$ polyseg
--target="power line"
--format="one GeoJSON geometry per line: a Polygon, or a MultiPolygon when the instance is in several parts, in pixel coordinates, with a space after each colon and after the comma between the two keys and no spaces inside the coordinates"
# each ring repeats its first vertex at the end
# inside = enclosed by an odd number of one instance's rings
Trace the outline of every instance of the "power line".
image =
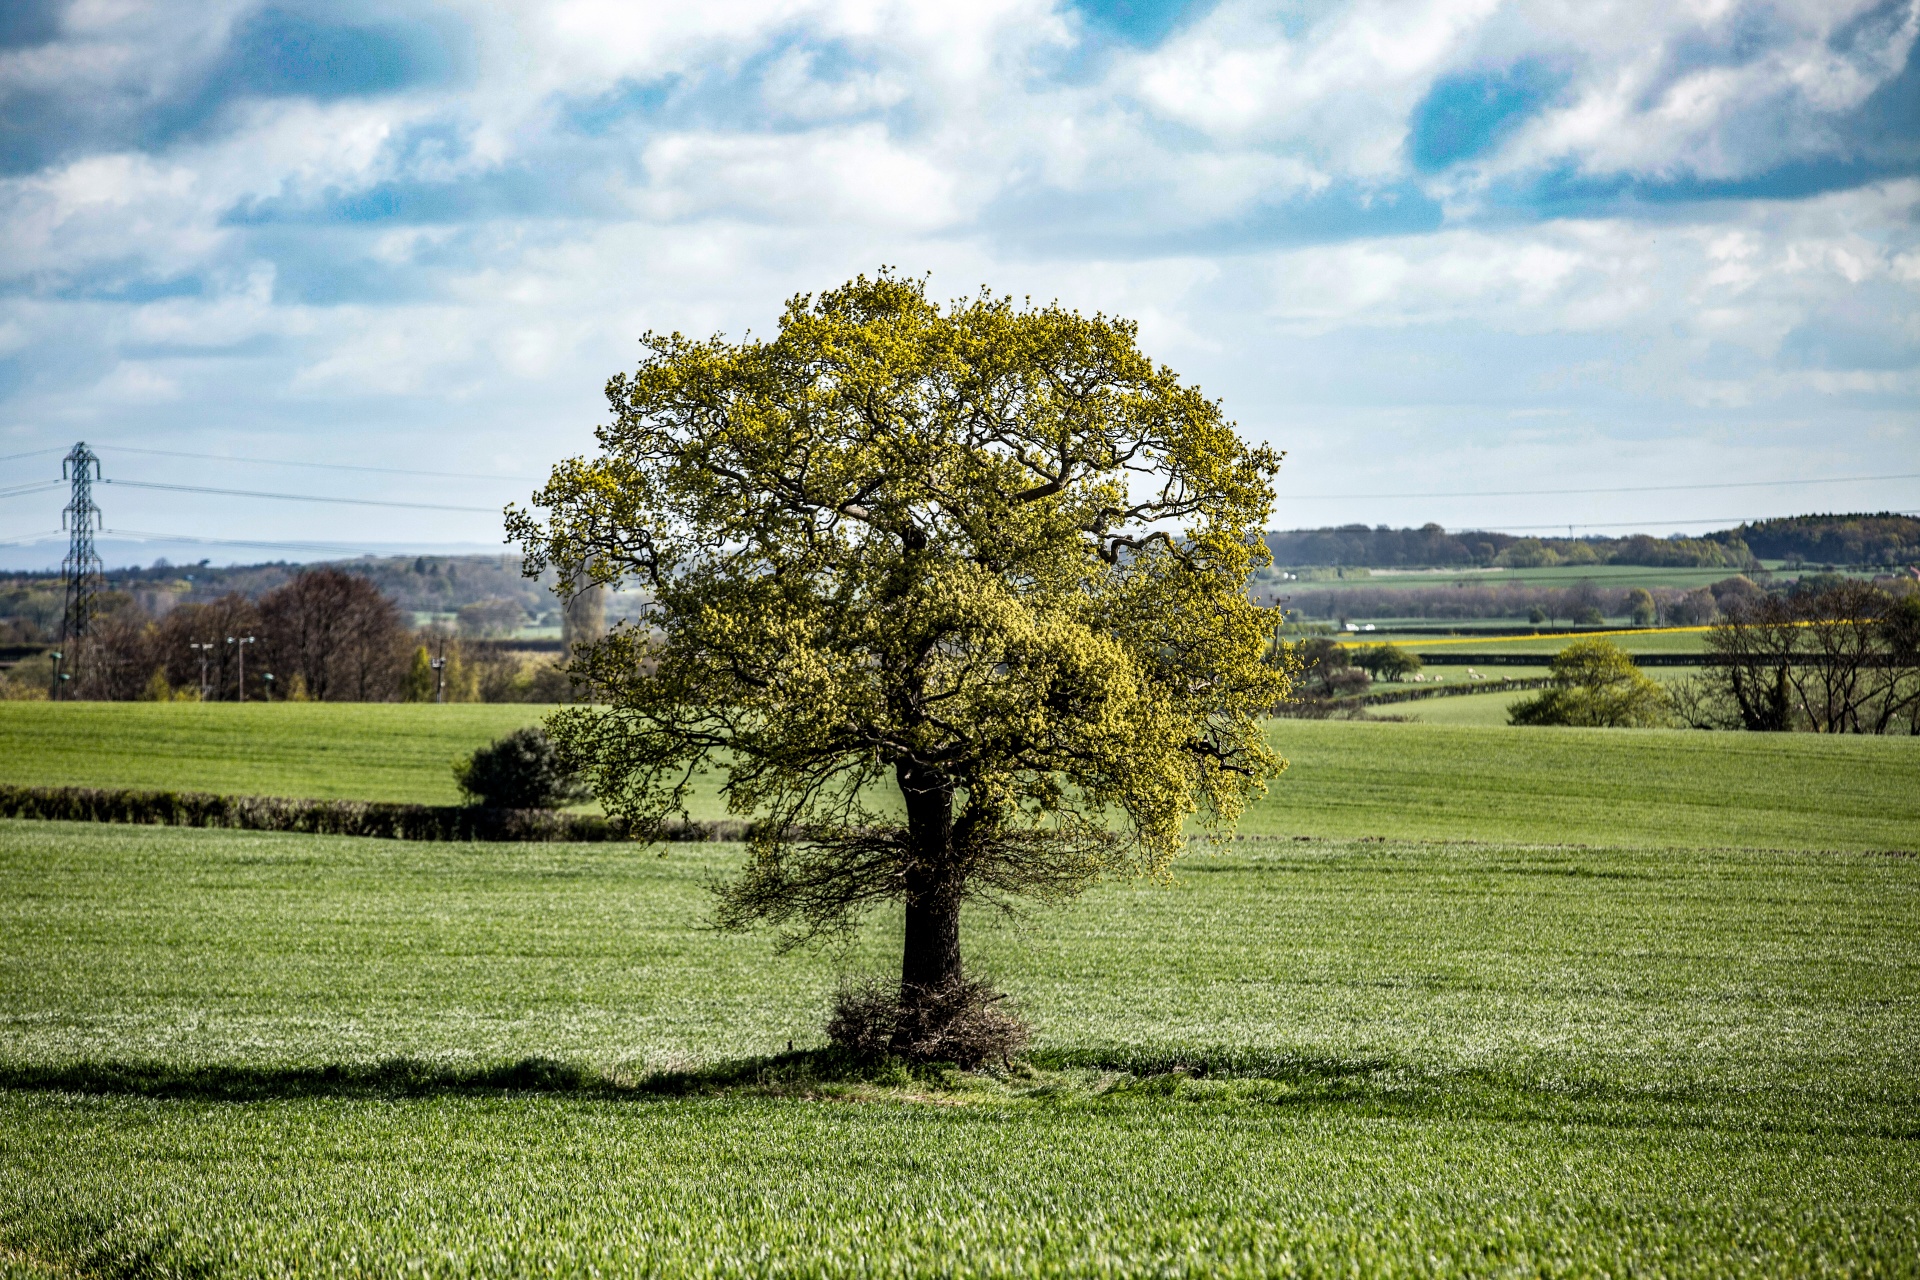
{"type": "Polygon", "coordinates": [[[1282,495],[1280,501],[1410,498],[1447,498],[1664,492],[1691,490],[1713,490],[1898,480],[1920,478],[1920,472],[1882,475],[1852,476],[1766,481],[1648,486],[1508,490],[1504,491],[1420,492],[1361,494],[1355,493],[1282,495]]]}
{"type": "Polygon", "coordinates": [[[11,498],[63,487],[66,482],[62,481],[45,481],[26,485],[18,486],[0,491],[0,499],[11,498]]]}
{"type": "Polygon", "coordinates": [[[54,446],[10,455],[0,456],[0,463],[32,457],[64,452],[64,446],[54,446]]]}
{"type": "Polygon", "coordinates": [[[209,461],[250,463],[250,464],[439,478],[451,478],[524,482],[539,482],[545,478],[512,474],[465,473],[395,468],[350,464],[339,464],[228,455],[219,455],[115,445],[108,447],[109,451],[209,461]]]}
{"type": "Polygon", "coordinates": [[[158,490],[298,501],[408,509],[499,514],[499,508],[306,495],[259,491],[248,491],[198,486],[123,480],[110,480],[102,482],[128,487],[158,490]]]}

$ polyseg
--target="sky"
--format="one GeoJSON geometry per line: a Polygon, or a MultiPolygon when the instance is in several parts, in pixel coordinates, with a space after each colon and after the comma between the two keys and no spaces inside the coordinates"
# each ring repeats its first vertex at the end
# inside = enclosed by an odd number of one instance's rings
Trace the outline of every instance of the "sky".
{"type": "Polygon", "coordinates": [[[1920,508],[1920,0],[1336,0],[1332,3],[797,0],[259,3],[230,0],[9,0],[0,10],[0,541],[59,549],[59,454],[81,439],[100,452],[108,542],[246,560],[324,548],[496,547],[501,504],[525,498],[554,460],[591,450],[606,377],[635,363],[642,332],[770,333],[785,300],[890,264],[950,298],[988,290],[1137,319],[1144,350],[1221,400],[1244,434],[1286,451],[1273,527],[1425,523],[1546,533],[1683,532],[1802,511],[1920,508]]]}

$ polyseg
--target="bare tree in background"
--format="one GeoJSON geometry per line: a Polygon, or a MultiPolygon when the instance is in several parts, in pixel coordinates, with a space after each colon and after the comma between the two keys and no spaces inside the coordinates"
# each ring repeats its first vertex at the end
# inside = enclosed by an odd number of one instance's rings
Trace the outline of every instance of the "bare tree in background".
{"type": "Polygon", "coordinates": [[[264,656],[282,688],[290,687],[295,676],[301,677],[311,698],[326,701],[380,701],[396,696],[408,656],[409,640],[396,605],[367,579],[329,567],[303,571],[288,583],[261,598],[259,610],[264,637],[264,656]]]}
{"type": "Polygon", "coordinates": [[[1876,734],[1920,732],[1920,595],[1897,596],[1863,581],[1849,579],[1822,590],[1789,595],[1738,596],[1724,599],[1725,615],[1706,638],[1713,661],[1702,678],[1677,692],[1681,716],[1698,727],[1724,727],[1763,731],[1807,730],[1812,732],[1876,734]]]}

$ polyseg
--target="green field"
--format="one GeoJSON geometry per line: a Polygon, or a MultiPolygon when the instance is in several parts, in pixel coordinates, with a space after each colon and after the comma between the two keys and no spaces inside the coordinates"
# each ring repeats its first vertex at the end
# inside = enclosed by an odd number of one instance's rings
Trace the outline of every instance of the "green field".
{"type": "MultiPolygon", "coordinates": [[[[836,978],[893,964],[899,918],[882,915],[843,952],[779,955],[769,938],[709,932],[705,883],[738,864],[737,846],[461,845],[80,824],[0,821],[0,1275],[1343,1275],[1920,1273],[1920,859],[1862,851],[1916,848],[1920,755],[1912,740],[1289,721],[1271,731],[1293,766],[1245,825],[1259,837],[1180,861],[1171,884],[1109,883],[1064,908],[968,919],[970,962],[1014,995],[1036,1029],[1032,1065],[997,1075],[850,1073],[813,1053],[836,978]]],[[[446,759],[540,709],[358,707],[34,707],[0,706],[0,781],[97,781],[340,795],[339,770],[392,798],[443,798],[446,759]]]]}
{"type": "Polygon", "coordinates": [[[0,956],[6,1032],[0,1067],[0,1241],[13,1274],[1074,1274],[1905,1273],[1920,1255],[1920,940],[1910,927],[1920,890],[1913,860],[1854,855],[1321,843],[1190,860],[1169,887],[1117,885],[1019,922],[972,921],[975,962],[1018,996],[1036,1023],[1039,1069],[1013,1077],[794,1082],[777,1066],[681,1099],[634,1086],[648,1070],[813,1045],[834,972],[886,964],[887,921],[838,958],[777,957],[765,941],[703,932],[701,880],[738,855],[709,845],[661,859],[620,847],[411,846],[336,838],[0,823],[0,956]]]}
{"type": "MultiPolygon", "coordinates": [[[[1275,720],[1269,734],[1291,766],[1247,815],[1241,830],[1254,835],[1425,838],[1644,845],[1695,844],[1778,848],[1915,849],[1920,841],[1920,741],[1913,739],[1513,728],[1503,725],[1509,692],[1384,706],[1380,713],[1421,717],[1418,725],[1275,720]]],[[[523,705],[489,706],[0,703],[0,781],[14,784],[161,787],[257,794],[454,803],[451,759],[547,710],[523,705]]],[[[726,816],[710,783],[696,797],[694,818],[726,816]]]]}
{"type": "Polygon", "coordinates": [[[535,721],[551,708],[518,704],[170,703],[0,702],[0,781],[21,785],[58,785],[193,790],[221,793],[445,804],[460,802],[450,765],[495,737],[535,721]]]}

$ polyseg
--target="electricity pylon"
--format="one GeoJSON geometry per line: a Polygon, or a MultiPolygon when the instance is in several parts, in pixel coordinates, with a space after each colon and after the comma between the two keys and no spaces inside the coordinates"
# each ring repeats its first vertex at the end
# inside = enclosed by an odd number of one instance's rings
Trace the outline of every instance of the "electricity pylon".
{"type": "Polygon", "coordinates": [[[79,652],[89,628],[97,593],[104,587],[104,568],[94,544],[94,530],[104,527],[101,513],[91,498],[91,484],[101,476],[99,458],[80,441],[63,460],[62,479],[71,479],[72,495],[63,513],[63,525],[70,533],[70,548],[62,566],[65,583],[65,599],[51,697],[61,698],[63,688],[79,670],[79,652]]]}

